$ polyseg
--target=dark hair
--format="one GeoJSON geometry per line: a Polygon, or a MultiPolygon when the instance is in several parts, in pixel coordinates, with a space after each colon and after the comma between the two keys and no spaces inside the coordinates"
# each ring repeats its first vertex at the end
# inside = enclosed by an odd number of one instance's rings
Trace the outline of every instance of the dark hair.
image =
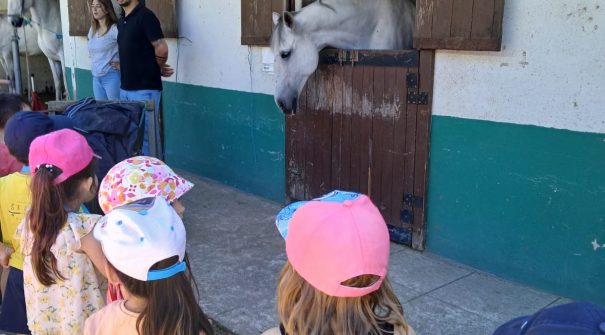
{"type": "MultiPolygon", "coordinates": [[[[214,335],[211,324],[199,305],[196,297],[200,294],[190,268],[188,256],[184,255],[187,266],[187,271],[178,273],[168,278],[152,281],[140,281],[125,274],[114,268],[121,282],[131,294],[147,299],[147,305],[138,318],[136,323],[137,331],[140,335],[172,334],[177,335],[198,335],[202,330],[205,335],[214,335]]],[[[152,269],[164,269],[178,263],[178,255],[153,264],[152,269]]]]}
{"type": "MultiPolygon", "coordinates": [[[[118,19],[113,7],[111,0],[98,0],[107,12],[107,31],[113,26],[111,25],[117,24],[118,19]]],[[[96,33],[99,28],[99,23],[91,14],[91,22],[92,30],[93,34],[96,33]]],[[[94,0],[92,0],[89,2],[91,7],[94,0]]]]}
{"type": "Polygon", "coordinates": [[[0,129],[3,129],[6,125],[7,121],[16,113],[22,110],[24,106],[27,106],[27,104],[20,95],[14,94],[0,93],[0,129]]]}
{"type": "Polygon", "coordinates": [[[57,279],[61,280],[65,279],[57,269],[57,261],[50,249],[54,244],[58,235],[66,223],[68,213],[64,210],[66,203],[77,196],[80,183],[87,178],[92,177],[94,181],[97,160],[93,159],[89,165],[79,172],[58,185],[52,185],[58,174],[56,168],[53,170],[42,167],[36,171],[31,181],[32,202],[28,216],[28,227],[33,236],[33,244],[30,254],[34,273],[39,282],[46,286],[49,286],[56,283],[57,279]]]}

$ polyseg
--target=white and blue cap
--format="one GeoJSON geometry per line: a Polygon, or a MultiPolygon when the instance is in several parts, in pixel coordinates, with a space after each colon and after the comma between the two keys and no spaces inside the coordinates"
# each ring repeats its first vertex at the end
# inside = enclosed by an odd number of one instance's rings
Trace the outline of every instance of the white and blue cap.
{"type": "Polygon", "coordinates": [[[186,234],[184,225],[181,219],[169,203],[162,197],[140,199],[136,202],[116,208],[101,219],[94,228],[94,237],[101,243],[103,251],[108,261],[118,270],[128,276],[143,281],[163,280],[186,270],[184,259],[186,246],[186,234]],[[178,262],[169,268],[150,270],[155,263],[178,255],[178,262]]]}
{"type": "Polygon", "coordinates": [[[290,221],[297,210],[304,205],[314,201],[343,203],[348,200],[350,201],[356,199],[361,195],[360,193],[345,191],[336,190],[317,198],[307,201],[301,201],[292,203],[285,207],[277,214],[276,219],[276,225],[281,235],[284,239],[287,237],[288,232],[288,228],[290,221]]]}

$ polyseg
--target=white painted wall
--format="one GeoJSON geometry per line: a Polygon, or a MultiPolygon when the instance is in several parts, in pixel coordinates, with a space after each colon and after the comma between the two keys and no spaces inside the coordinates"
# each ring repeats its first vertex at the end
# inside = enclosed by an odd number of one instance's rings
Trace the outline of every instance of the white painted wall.
{"type": "Polygon", "coordinates": [[[503,52],[472,52],[438,51],[436,57],[433,114],[520,124],[526,124],[588,132],[605,133],[605,2],[601,0],[554,1],[550,0],[505,0],[503,52]]]}
{"type": "MultiPolygon", "coordinates": [[[[273,94],[274,75],[262,72],[262,48],[244,46],[240,46],[241,24],[241,15],[240,0],[181,0],[176,2],[179,27],[179,39],[168,39],[170,49],[168,63],[176,69],[176,74],[167,81],[250,92],[273,94]]],[[[61,0],[63,30],[65,34],[65,49],[66,63],[68,67],[90,69],[90,61],[88,55],[86,39],[81,37],[68,37],[69,25],[67,9],[67,0],[61,0]]]]}

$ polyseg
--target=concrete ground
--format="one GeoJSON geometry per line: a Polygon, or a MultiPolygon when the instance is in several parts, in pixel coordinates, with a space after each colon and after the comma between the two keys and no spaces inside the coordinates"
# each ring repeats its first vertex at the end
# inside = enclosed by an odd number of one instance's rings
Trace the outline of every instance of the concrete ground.
{"type": "MultiPolygon", "coordinates": [[[[274,218],[281,205],[199,177],[179,171],[197,185],[183,198],[186,206],[185,223],[188,229],[188,250],[194,272],[201,290],[200,302],[208,316],[225,328],[220,334],[257,334],[278,324],[275,307],[275,290],[277,277],[285,261],[284,243],[274,225],[274,218]]],[[[408,323],[421,335],[491,335],[497,326],[517,316],[531,314],[550,305],[568,302],[563,298],[501,279],[426,252],[420,253],[392,243],[389,276],[403,306],[408,323]]]]}

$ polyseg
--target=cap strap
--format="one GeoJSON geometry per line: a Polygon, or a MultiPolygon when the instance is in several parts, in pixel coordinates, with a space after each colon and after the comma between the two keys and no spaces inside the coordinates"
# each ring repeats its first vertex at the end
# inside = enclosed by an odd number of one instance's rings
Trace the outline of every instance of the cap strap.
{"type": "Polygon", "coordinates": [[[148,271],[147,281],[153,281],[168,278],[178,273],[186,271],[186,262],[184,261],[176,264],[170,267],[164,269],[156,270],[152,270],[148,271]]]}
{"type": "Polygon", "coordinates": [[[382,284],[384,280],[384,276],[382,276],[375,282],[371,286],[361,287],[354,287],[346,286],[341,284],[334,292],[323,292],[331,295],[341,297],[357,297],[365,295],[375,291],[379,289],[382,284]]]}

